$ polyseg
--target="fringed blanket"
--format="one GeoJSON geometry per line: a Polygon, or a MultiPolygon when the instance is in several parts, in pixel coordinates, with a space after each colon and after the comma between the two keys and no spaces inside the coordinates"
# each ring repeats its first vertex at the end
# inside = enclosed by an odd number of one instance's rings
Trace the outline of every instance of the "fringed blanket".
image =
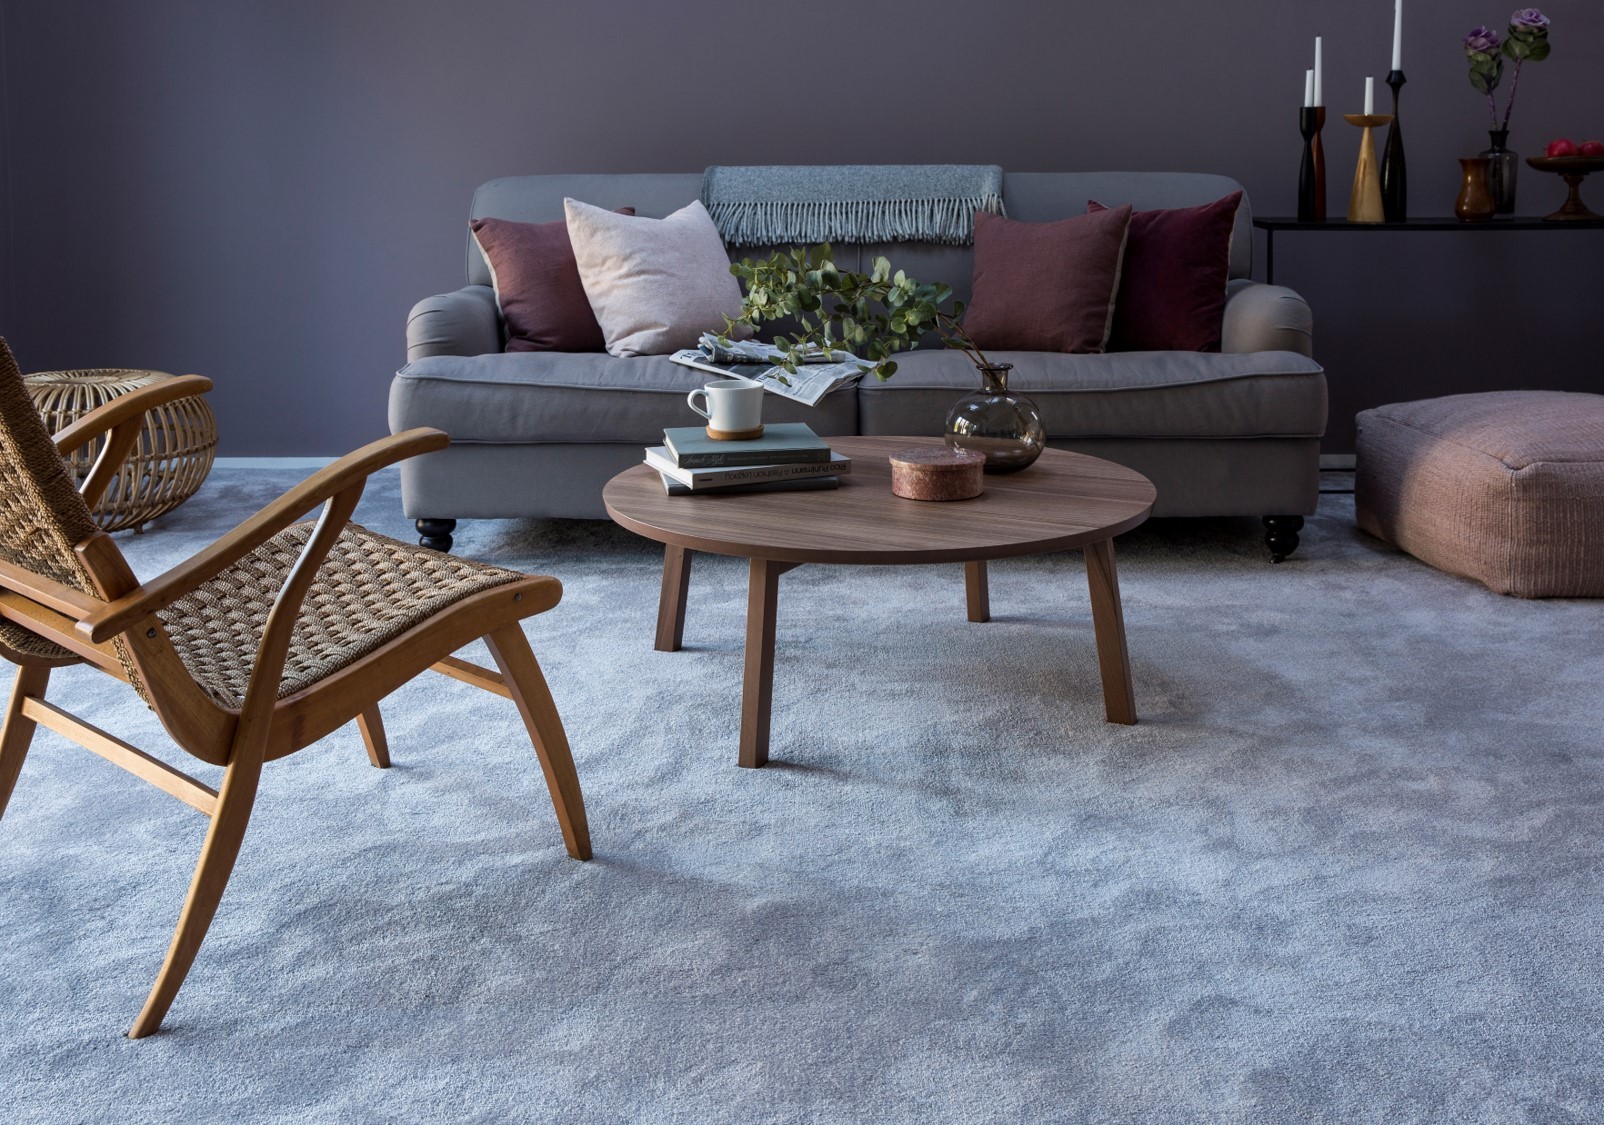
{"type": "Polygon", "coordinates": [[[726,244],[736,246],[821,243],[861,244],[898,241],[925,241],[953,245],[969,244],[973,236],[973,214],[980,210],[1002,215],[1002,168],[992,165],[864,165],[850,166],[712,166],[705,171],[701,198],[726,244]]]}

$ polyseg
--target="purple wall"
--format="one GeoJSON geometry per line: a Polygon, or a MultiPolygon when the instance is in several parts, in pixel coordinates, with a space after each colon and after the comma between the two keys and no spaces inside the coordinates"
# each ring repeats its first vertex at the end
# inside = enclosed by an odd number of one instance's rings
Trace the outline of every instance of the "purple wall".
{"type": "MultiPolygon", "coordinates": [[[[697,170],[710,163],[993,161],[1013,170],[1169,169],[1223,172],[1244,182],[1259,215],[1292,212],[1299,150],[1295,116],[1315,31],[1326,33],[1326,96],[1333,116],[1360,108],[1364,74],[1384,77],[1390,52],[1391,0],[1252,0],[1221,7],[1179,0],[1094,4],[821,1],[805,7],[685,0],[681,4],[271,0],[2,0],[0,73],[4,84],[0,323],[26,369],[121,365],[211,374],[226,455],[339,453],[384,431],[386,384],[403,357],[404,314],[417,298],[461,285],[465,211],[474,186],[494,176],[535,172],[697,170]],[[741,70],[773,72],[743,90],[741,70]]],[[[1352,412],[1383,401],[1503,386],[1604,390],[1604,232],[1280,237],[1276,273],[1310,299],[1332,390],[1331,451],[1351,450],[1352,412]]],[[[1466,81],[1458,40],[1471,25],[1506,18],[1496,1],[1406,0],[1405,105],[1414,213],[1449,213],[1457,188],[1456,157],[1485,147],[1485,109],[1466,81]]],[[[1549,0],[1555,53],[1524,75],[1511,144],[1530,155],[1551,135],[1604,136],[1604,8],[1594,0],[1549,0]]],[[[1332,212],[1344,211],[1358,132],[1337,120],[1327,131],[1332,212]]],[[[1564,198],[1559,181],[1522,169],[1521,212],[1545,214],[1564,198]]],[[[1604,211],[1603,181],[1587,188],[1592,206],[1604,211]]]]}

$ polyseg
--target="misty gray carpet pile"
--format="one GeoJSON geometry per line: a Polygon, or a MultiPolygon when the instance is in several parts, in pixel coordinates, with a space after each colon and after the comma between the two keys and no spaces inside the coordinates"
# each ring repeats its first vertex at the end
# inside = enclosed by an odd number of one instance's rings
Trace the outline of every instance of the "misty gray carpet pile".
{"type": "MultiPolygon", "coordinates": [[[[1291,562],[1269,566],[1254,521],[1150,523],[1118,543],[1140,726],[1104,723],[1082,561],[1076,553],[993,564],[991,623],[966,623],[961,568],[802,567],[782,578],[772,765],[754,772],[734,766],[745,596],[744,563],[698,558],[683,653],[652,651],[661,549],[605,523],[463,523],[458,553],[563,579],[563,604],[527,625],[567,725],[585,789],[597,858],[566,859],[536,762],[510,703],[431,674],[395,694],[384,710],[396,767],[371,769],[354,726],[265,771],[257,810],[217,922],[161,1034],[138,1044],[123,1037],[162,959],[205,827],[194,812],[47,732],[40,732],[0,831],[0,1111],[4,1121],[1028,1122],[1033,1121],[1599,1121],[1604,1114],[1604,603],[1510,600],[1403,556],[1354,530],[1351,497],[1327,495],[1291,562]]],[[[254,510],[300,474],[223,468],[194,499],[143,534],[118,536],[139,574],[154,576],[254,510]]],[[[121,684],[79,668],[56,674],[53,698],[150,750],[171,751],[155,721],[121,684]]],[[[393,473],[373,485],[358,518],[378,532],[407,536],[393,473]]]]}

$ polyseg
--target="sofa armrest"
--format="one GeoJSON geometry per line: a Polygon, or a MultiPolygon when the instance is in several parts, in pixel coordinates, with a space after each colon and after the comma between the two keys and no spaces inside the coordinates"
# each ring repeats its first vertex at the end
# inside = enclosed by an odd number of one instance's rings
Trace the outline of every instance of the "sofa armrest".
{"type": "Polygon", "coordinates": [[[483,285],[471,285],[453,292],[425,298],[412,308],[407,321],[407,362],[437,355],[454,355],[469,356],[500,352],[503,348],[498,308],[493,289],[483,285]]]}
{"type": "Polygon", "coordinates": [[[1300,295],[1288,288],[1258,283],[1245,278],[1229,281],[1222,330],[1222,352],[1245,353],[1268,351],[1289,351],[1312,357],[1312,311],[1300,295]]]}

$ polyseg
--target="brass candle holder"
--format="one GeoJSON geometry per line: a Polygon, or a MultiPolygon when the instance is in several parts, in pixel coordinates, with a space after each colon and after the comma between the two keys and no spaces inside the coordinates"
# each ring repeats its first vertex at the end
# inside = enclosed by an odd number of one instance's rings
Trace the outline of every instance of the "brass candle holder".
{"type": "Polygon", "coordinates": [[[1389,114],[1345,114],[1344,120],[1363,129],[1355,176],[1347,216],[1349,223],[1383,223],[1385,218],[1378,163],[1372,133],[1373,128],[1389,124],[1394,118],[1389,114]]]}

